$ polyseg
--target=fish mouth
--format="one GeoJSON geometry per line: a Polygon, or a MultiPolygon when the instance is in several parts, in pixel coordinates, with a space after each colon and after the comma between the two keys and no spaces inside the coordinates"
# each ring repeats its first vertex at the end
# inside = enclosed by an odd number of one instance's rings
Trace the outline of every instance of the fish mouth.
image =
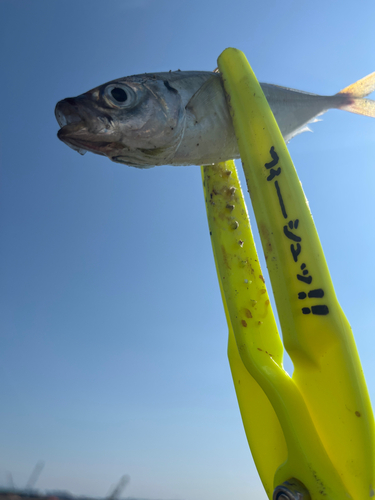
{"type": "Polygon", "coordinates": [[[57,103],[55,110],[55,116],[60,128],[57,134],[58,138],[72,149],[83,155],[87,152],[87,150],[77,145],[75,140],[77,136],[87,130],[87,126],[85,121],[79,113],[78,113],[74,99],[67,98],[57,103]]]}

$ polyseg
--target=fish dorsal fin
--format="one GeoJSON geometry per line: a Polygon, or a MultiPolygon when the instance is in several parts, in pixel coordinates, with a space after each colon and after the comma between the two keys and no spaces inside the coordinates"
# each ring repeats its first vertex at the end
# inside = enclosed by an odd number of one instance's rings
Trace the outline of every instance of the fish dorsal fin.
{"type": "Polygon", "coordinates": [[[209,110],[214,110],[220,114],[224,113],[228,114],[224,91],[220,77],[213,72],[212,75],[193,95],[186,106],[186,110],[194,114],[197,122],[200,122],[208,117],[207,115],[209,110]]]}

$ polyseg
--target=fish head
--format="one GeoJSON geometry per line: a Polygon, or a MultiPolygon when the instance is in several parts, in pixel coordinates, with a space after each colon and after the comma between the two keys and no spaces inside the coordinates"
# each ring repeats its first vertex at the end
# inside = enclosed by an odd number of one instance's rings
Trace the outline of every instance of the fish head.
{"type": "Polygon", "coordinates": [[[146,74],[114,80],[91,90],[77,97],[64,99],[56,104],[55,115],[60,127],[58,138],[70,147],[82,154],[87,151],[106,156],[113,161],[142,168],[169,163],[168,159],[173,157],[181,142],[185,129],[185,109],[179,92],[164,79],[156,75],[146,74]]]}

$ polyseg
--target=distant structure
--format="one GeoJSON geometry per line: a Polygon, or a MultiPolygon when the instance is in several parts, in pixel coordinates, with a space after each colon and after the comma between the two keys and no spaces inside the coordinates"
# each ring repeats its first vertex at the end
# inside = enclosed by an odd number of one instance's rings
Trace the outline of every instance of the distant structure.
{"type": "Polygon", "coordinates": [[[39,461],[35,466],[31,474],[29,479],[26,484],[25,488],[26,492],[28,490],[32,490],[34,487],[43,469],[45,464],[43,461],[39,461]]]}
{"type": "Polygon", "coordinates": [[[107,500],[118,500],[122,492],[130,481],[130,477],[127,475],[123,475],[111,493],[107,496],[107,500]]]}
{"type": "MultiPolygon", "coordinates": [[[[64,491],[54,491],[42,493],[34,489],[34,487],[43,469],[45,464],[43,461],[39,461],[35,466],[28,480],[24,489],[17,489],[14,484],[12,475],[10,471],[7,477],[9,485],[8,488],[0,488],[0,500],[101,500],[97,498],[82,496],[78,497],[64,491]]],[[[123,475],[110,493],[104,500],[119,500],[119,497],[130,480],[129,475],[123,475]]]]}

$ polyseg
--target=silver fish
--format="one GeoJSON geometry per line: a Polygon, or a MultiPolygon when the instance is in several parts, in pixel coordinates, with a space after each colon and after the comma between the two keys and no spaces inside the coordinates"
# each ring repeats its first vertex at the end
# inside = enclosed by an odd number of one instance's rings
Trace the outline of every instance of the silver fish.
{"type": "MultiPolygon", "coordinates": [[[[178,71],[130,76],[108,82],[77,97],[64,99],[56,104],[55,115],[61,128],[58,132],[58,138],[73,149],[83,154],[87,151],[106,156],[113,161],[140,168],[147,168],[159,165],[206,165],[239,157],[239,152],[221,78],[217,72],[178,71]]],[[[375,90],[375,72],[332,96],[322,96],[265,83],[261,85],[286,142],[296,135],[308,129],[307,124],[315,121],[317,117],[333,107],[364,115],[375,117],[375,102],[363,98],[375,90]]]]}

